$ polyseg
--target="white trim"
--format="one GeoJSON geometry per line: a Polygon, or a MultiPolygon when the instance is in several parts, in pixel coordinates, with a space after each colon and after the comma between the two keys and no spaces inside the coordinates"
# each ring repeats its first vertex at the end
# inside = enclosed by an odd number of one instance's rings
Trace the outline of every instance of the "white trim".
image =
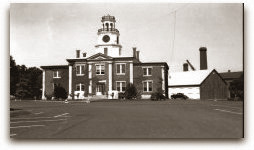
{"type": "Polygon", "coordinates": [[[109,76],[108,83],[109,81],[108,85],[109,87],[108,91],[112,91],[112,83],[113,79],[112,72],[112,63],[109,63],[108,66],[108,76],[109,74],[108,78],[109,76]]]}
{"type": "Polygon", "coordinates": [[[76,76],[84,76],[86,74],[83,73],[82,75],[82,66],[84,66],[84,73],[85,71],[85,64],[77,64],[75,65],[76,69],[77,69],[78,65],[80,68],[79,69],[79,73],[78,75],[77,70],[76,71],[76,76]]]}
{"type": "Polygon", "coordinates": [[[133,63],[131,61],[130,66],[130,83],[133,84],[133,63]]]}
{"type": "Polygon", "coordinates": [[[162,89],[164,92],[165,88],[165,80],[164,75],[165,71],[164,73],[164,67],[161,67],[162,79],[162,89]]]}
{"type": "Polygon", "coordinates": [[[69,65],[69,94],[68,99],[71,99],[72,89],[72,67],[73,66],[69,65]]]}
{"type": "Polygon", "coordinates": [[[56,70],[54,71],[53,72],[53,78],[60,78],[62,77],[58,74],[60,74],[59,71],[60,70],[56,70]],[[56,71],[56,76],[54,76],[54,75],[56,71]]]}
{"type": "Polygon", "coordinates": [[[45,100],[46,99],[45,94],[45,70],[43,70],[42,81],[42,100],[45,100]]]}
{"type": "Polygon", "coordinates": [[[105,64],[99,64],[95,64],[95,71],[96,75],[105,75],[105,64]],[[104,66],[104,74],[102,74],[102,65],[104,66]],[[97,66],[99,66],[99,73],[101,74],[97,74],[97,66]]]}
{"type": "Polygon", "coordinates": [[[125,89],[127,85],[126,86],[126,81],[116,81],[115,80],[116,84],[116,89],[118,92],[117,88],[117,83],[120,83],[120,91],[119,92],[126,92],[122,90],[123,86],[122,85],[123,82],[125,83],[125,89]]]}
{"type": "Polygon", "coordinates": [[[153,80],[144,80],[146,81],[142,81],[142,84],[143,90],[141,91],[146,92],[153,92],[153,80]],[[149,91],[149,82],[152,82],[152,91],[149,91]],[[144,83],[146,83],[146,85],[147,91],[144,91],[144,83]]]}
{"type": "Polygon", "coordinates": [[[142,72],[143,76],[147,76],[152,76],[152,71],[153,67],[142,67],[142,72]],[[151,68],[151,75],[148,74],[149,70],[148,72],[148,69],[151,68]],[[146,75],[144,73],[144,69],[146,69],[147,73],[146,75]]]}
{"type": "Polygon", "coordinates": [[[81,83],[77,83],[79,84],[76,84],[76,87],[75,91],[85,91],[85,84],[81,83]],[[84,85],[84,90],[82,90],[82,85],[84,85]],[[80,90],[77,90],[77,86],[79,86],[80,90]]]}
{"type": "Polygon", "coordinates": [[[125,75],[126,73],[126,63],[116,63],[116,75],[125,75]],[[120,65],[120,73],[117,72],[117,65],[120,65]],[[123,74],[123,71],[122,66],[125,65],[125,72],[123,74]]]}

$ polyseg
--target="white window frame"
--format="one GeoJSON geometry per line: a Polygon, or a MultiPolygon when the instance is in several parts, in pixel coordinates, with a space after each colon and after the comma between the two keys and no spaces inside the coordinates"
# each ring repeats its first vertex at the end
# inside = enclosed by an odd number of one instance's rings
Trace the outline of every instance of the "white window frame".
{"type": "Polygon", "coordinates": [[[61,78],[60,74],[58,70],[54,71],[53,72],[53,78],[61,78]],[[57,76],[54,76],[54,75],[56,71],[57,76]]]}
{"type": "Polygon", "coordinates": [[[105,64],[95,64],[95,74],[98,75],[105,75],[105,64]],[[99,66],[99,73],[101,74],[97,74],[97,66],[99,66]],[[102,74],[102,66],[104,66],[104,74],[102,74]]]}
{"type": "Polygon", "coordinates": [[[126,63],[116,63],[116,74],[119,75],[125,75],[126,71],[126,63]],[[120,65],[120,73],[117,72],[117,65],[120,65]],[[123,66],[123,64],[125,68],[125,72],[123,74],[123,68],[122,70],[123,66]]]}
{"type": "Polygon", "coordinates": [[[120,83],[120,91],[118,92],[126,92],[122,90],[123,86],[122,87],[123,84],[121,83],[125,83],[125,90],[126,88],[127,84],[126,86],[126,81],[116,81],[116,91],[117,89],[117,83],[120,83]]]}
{"type": "Polygon", "coordinates": [[[144,92],[153,92],[153,84],[153,80],[145,80],[147,81],[142,81],[143,91],[144,92]],[[151,82],[152,84],[152,91],[149,91],[149,82],[151,82]],[[144,91],[144,84],[146,84],[147,91],[144,91]]]}
{"type": "Polygon", "coordinates": [[[152,76],[152,71],[153,67],[146,67],[142,67],[143,76],[148,76],[152,76]],[[148,69],[149,71],[149,68],[151,68],[151,74],[150,75],[147,73],[149,73],[148,69]],[[148,74],[144,74],[144,69],[146,69],[146,73],[148,74]]]}
{"type": "Polygon", "coordinates": [[[84,73],[82,75],[82,65],[84,67],[84,71],[85,73],[85,65],[79,64],[76,65],[76,69],[78,68],[79,65],[79,73],[77,73],[77,69],[76,72],[76,76],[84,76],[84,73]]]}
{"type": "Polygon", "coordinates": [[[78,91],[77,89],[78,85],[80,90],[79,91],[82,91],[82,85],[84,86],[84,90],[83,91],[85,91],[85,85],[81,83],[77,84],[76,83],[76,87],[75,91],[78,91]]]}

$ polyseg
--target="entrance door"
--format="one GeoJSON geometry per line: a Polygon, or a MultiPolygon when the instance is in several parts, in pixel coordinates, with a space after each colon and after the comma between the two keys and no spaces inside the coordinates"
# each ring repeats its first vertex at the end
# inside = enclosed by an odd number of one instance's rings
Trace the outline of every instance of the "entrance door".
{"type": "Polygon", "coordinates": [[[96,86],[96,95],[104,95],[105,91],[105,84],[103,83],[98,83],[96,86]]]}

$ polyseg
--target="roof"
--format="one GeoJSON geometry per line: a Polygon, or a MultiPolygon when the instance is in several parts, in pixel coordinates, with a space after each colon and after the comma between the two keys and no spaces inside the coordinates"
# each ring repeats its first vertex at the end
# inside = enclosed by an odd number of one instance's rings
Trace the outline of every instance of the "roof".
{"type": "Polygon", "coordinates": [[[138,63],[134,63],[134,66],[152,66],[150,65],[155,66],[161,66],[162,65],[167,67],[168,69],[168,64],[165,62],[147,62],[141,63],[142,62],[138,63]]]}
{"type": "Polygon", "coordinates": [[[56,65],[52,66],[40,66],[40,68],[45,69],[68,69],[68,65],[56,65]]]}
{"type": "Polygon", "coordinates": [[[224,72],[219,74],[223,77],[222,78],[226,80],[227,79],[236,79],[240,78],[243,73],[244,72],[241,71],[237,72],[224,72]]]}
{"type": "Polygon", "coordinates": [[[210,73],[214,71],[215,70],[196,70],[198,71],[194,71],[178,72],[173,72],[169,73],[169,81],[168,79],[169,86],[178,86],[195,85],[199,85],[207,78],[210,73]]]}

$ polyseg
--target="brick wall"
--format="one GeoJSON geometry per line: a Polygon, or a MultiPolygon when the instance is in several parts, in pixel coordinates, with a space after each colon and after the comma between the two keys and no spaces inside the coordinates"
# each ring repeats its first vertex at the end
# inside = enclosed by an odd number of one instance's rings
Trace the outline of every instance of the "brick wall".
{"type": "Polygon", "coordinates": [[[53,95],[54,90],[53,88],[53,84],[55,84],[59,85],[64,88],[68,93],[68,69],[46,69],[45,72],[45,96],[49,95],[53,95]],[[58,70],[60,74],[61,78],[53,78],[53,71],[55,71],[58,70]]]}
{"type": "Polygon", "coordinates": [[[157,89],[161,89],[162,87],[162,83],[161,81],[162,77],[161,70],[161,66],[134,66],[134,84],[139,91],[141,91],[142,94],[146,95],[150,95],[152,93],[157,91],[157,89]],[[142,81],[146,81],[144,80],[152,80],[153,82],[153,87],[152,92],[143,92],[143,85],[142,81]],[[152,76],[143,76],[143,71],[142,67],[152,67],[152,76]]]}

